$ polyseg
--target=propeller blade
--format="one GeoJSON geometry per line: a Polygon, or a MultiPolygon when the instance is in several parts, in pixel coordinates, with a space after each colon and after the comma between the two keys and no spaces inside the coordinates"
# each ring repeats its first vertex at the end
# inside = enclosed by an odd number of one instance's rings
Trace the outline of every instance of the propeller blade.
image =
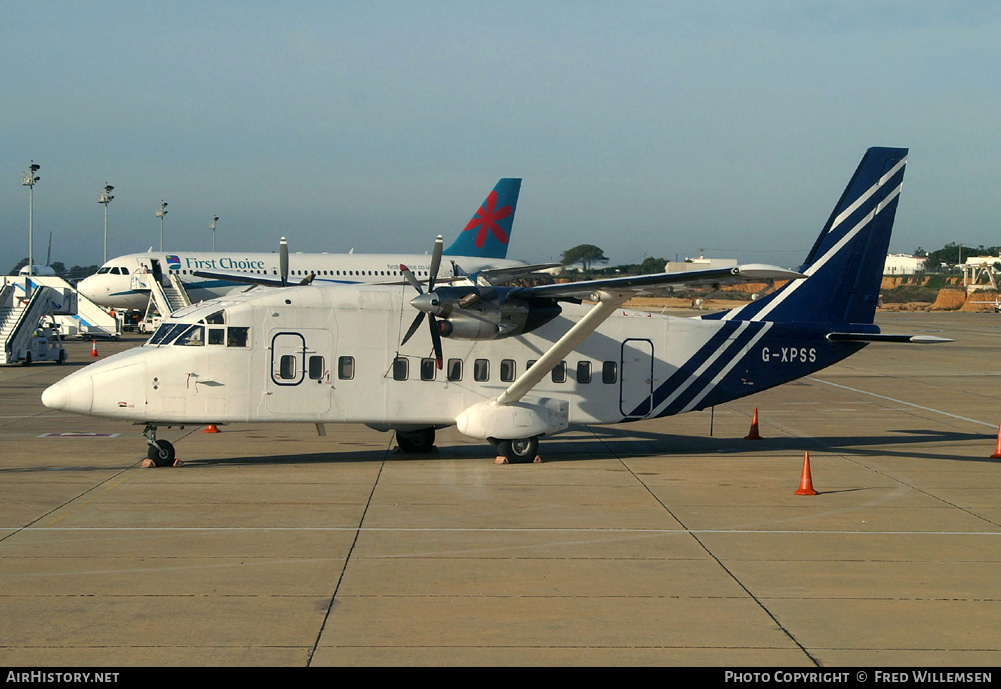
{"type": "Polygon", "coordinates": [[[411,338],[418,328],[424,318],[425,314],[423,311],[419,312],[410,326],[401,343],[401,346],[405,345],[407,341],[411,338]]]}
{"type": "Polygon", "coordinates": [[[280,256],[280,276],[283,287],[287,285],[288,280],[289,262],[287,241],[285,237],[281,237],[279,250],[280,256]]]}
{"type": "Polygon", "coordinates": [[[439,329],[435,316],[429,313],[428,315],[431,334],[436,361],[437,369],[442,371],[443,367],[443,358],[441,338],[439,329]]]}
{"type": "Polygon", "coordinates": [[[437,277],[440,266],[443,250],[443,239],[442,235],[438,235],[435,241],[429,273],[428,291],[433,291],[435,282],[437,277]]]}
{"type": "Polygon", "coordinates": [[[423,290],[419,282],[414,275],[407,266],[400,264],[400,268],[401,272],[411,285],[417,290],[419,294],[423,294],[423,290]]]}

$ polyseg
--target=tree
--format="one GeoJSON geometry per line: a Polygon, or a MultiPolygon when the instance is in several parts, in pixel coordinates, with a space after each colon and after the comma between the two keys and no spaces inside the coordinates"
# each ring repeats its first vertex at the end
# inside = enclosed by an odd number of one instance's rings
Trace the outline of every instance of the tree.
{"type": "Polygon", "coordinates": [[[640,274],[648,274],[663,273],[666,268],[667,260],[663,258],[647,257],[642,263],[640,267],[640,274]]]}
{"type": "Polygon", "coordinates": [[[11,270],[8,274],[12,276],[17,275],[20,269],[28,264],[28,259],[29,258],[25,257],[18,262],[11,270]]]}
{"type": "Polygon", "coordinates": [[[561,259],[561,263],[565,265],[581,264],[584,271],[589,270],[592,263],[608,263],[609,259],[604,256],[603,250],[596,246],[588,244],[583,244],[574,247],[563,252],[561,259]]]}

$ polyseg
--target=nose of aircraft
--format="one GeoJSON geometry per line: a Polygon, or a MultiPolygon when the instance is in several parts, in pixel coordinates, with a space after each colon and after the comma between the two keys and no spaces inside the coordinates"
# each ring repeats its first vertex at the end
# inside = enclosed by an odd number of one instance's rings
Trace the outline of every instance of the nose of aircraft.
{"type": "Polygon", "coordinates": [[[95,281],[92,276],[79,282],[76,286],[78,293],[91,300],[91,301],[95,301],[95,281]]]}
{"type": "Polygon", "coordinates": [[[93,397],[93,387],[91,375],[71,375],[47,388],[42,394],[41,401],[46,408],[84,413],[91,411],[93,397]]]}

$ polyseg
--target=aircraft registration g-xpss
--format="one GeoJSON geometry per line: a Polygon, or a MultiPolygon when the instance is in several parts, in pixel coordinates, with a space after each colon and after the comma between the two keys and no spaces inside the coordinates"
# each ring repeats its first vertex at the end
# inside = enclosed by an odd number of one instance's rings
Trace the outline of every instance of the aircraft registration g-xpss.
{"type": "Polygon", "coordinates": [[[157,426],[251,422],[313,422],[322,435],[327,423],[362,423],[379,430],[394,431],[402,451],[430,450],[436,429],[454,425],[466,436],[489,441],[512,463],[536,459],[539,439],[584,424],[612,424],[683,413],[734,400],[805,376],[850,356],[871,342],[933,342],[943,338],[883,334],[873,322],[885,258],[904,173],[907,149],[873,148],[868,150],[799,272],[762,265],[524,287],[497,286],[475,279],[463,285],[436,282],[440,248],[435,249],[426,284],[401,266],[409,285],[309,285],[237,294],[174,312],[144,345],[83,368],[47,389],[41,398],[45,407],[144,423],[149,457],[157,466],[175,463],[174,447],[156,436],[157,426]],[[772,293],[728,312],[688,318],[622,310],[628,297],[673,286],[788,279],[772,293]],[[415,337],[426,319],[431,334],[415,337]]]}
{"type": "MultiPolygon", "coordinates": [[[[123,309],[145,309],[150,299],[149,290],[135,287],[132,278],[136,272],[150,272],[162,282],[165,272],[178,275],[192,303],[227,295],[235,291],[249,289],[248,284],[282,286],[278,253],[200,252],[150,252],[119,256],[108,261],[94,274],[77,284],[78,292],[102,307],[123,309]]],[[[456,240],[443,253],[466,271],[472,272],[490,268],[524,267],[524,263],[506,259],[522,179],[502,178],[474,214],[456,240]]],[[[386,283],[402,281],[399,264],[406,264],[423,276],[428,274],[430,257],[426,255],[315,253],[294,253],[289,256],[288,276],[294,283],[309,279],[320,284],[386,283]]],[[[453,276],[452,261],[442,266],[444,278],[453,276]]]]}

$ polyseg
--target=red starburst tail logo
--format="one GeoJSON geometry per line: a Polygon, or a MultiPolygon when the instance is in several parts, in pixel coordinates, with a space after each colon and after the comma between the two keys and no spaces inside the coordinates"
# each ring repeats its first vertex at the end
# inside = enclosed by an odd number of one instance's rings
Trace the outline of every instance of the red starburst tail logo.
{"type": "Polygon", "coordinates": [[[497,223],[513,213],[511,206],[507,206],[497,209],[497,192],[492,190],[484,203],[469,222],[463,231],[478,230],[475,240],[475,247],[482,248],[490,231],[497,239],[503,244],[508,244],[508,235],[497,223]]]}

